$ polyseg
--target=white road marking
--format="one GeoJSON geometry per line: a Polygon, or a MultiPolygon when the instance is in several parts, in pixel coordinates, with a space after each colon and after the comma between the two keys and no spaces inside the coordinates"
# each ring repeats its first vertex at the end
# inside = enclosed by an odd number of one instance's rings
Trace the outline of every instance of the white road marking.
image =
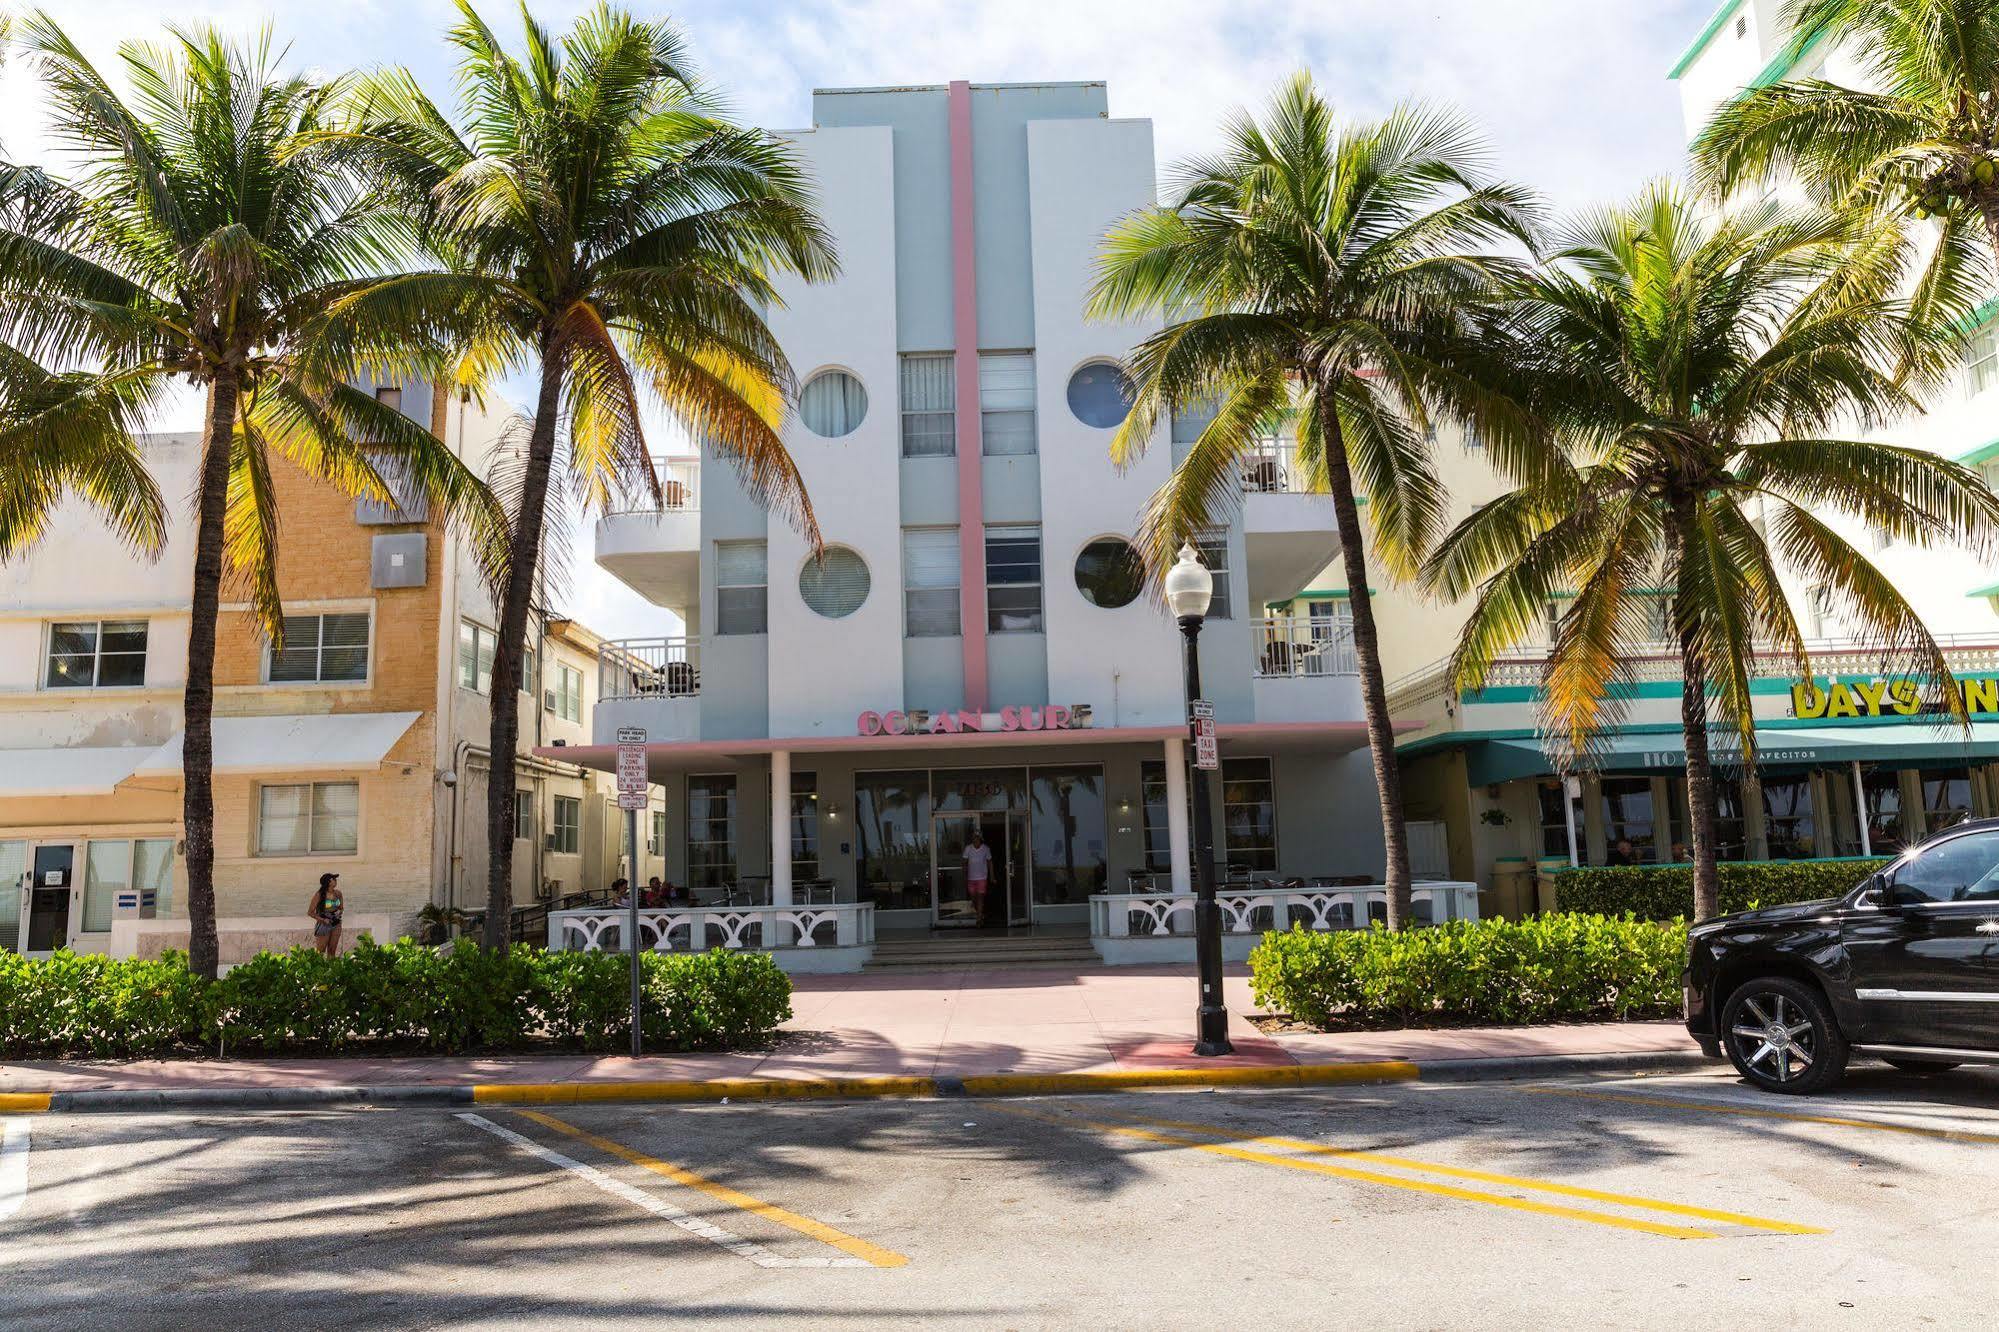
{"type": "MultiPolygon", "coordinates": [[[[545,1146],[474,1113],[460,1112],[455,1117],[497,1136],[548,1163],[574,1173],[601,1190],[624,1199],[736,1255],[764,1268],[866,1268],[872,1266],[863,1259],[851,1257],[820,1257],[798,1258],[781,1256],[580,1161],[545,1146]]],[[[7,1139],[11,1150],[12,1136],[7,1139]]]]}
{"type": "Polygon", "coordinates": [[[0,1137],[0,1219],[19,1212],[27,1199],[28,1165],[30,1146],[30,1123],[23,1119],[10,1119],[4,1123],[4,1137],[0,1137]]]}

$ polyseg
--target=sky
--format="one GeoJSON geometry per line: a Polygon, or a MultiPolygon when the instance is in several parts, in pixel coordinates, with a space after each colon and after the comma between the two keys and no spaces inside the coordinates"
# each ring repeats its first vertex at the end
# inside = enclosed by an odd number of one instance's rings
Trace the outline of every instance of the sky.
{"type": "MultiPolygon", "coordinates": [[[[1484,125],[1498,174],[1535,189],[1559,212],[1625,197],[1650,178],[1678,170],[1684,145],[1677,93],[1665,72],[1709,17],[1714,0],[1445,0],[988,0],[977,4],[895,0],[693,0],[675,5],[621,0],[641,16],[672,15],[685,31],[697,63],[742,120],[776,129],[807,127],[814,87],[1088,79],[1106,81],[1113,116],[1152,119],[1161,167],[1214,146],[1228,110],[1257,105],[1292,71],[1307,68],[1343,112],[1364,118],[1410,98],[1455,105],[1484,125]]],[[[456,13],[447,0],[46,0],[44,5],[106,69],[120,41],[158,37],[164,11],[183,22],[207,20],[246,36],[268,25],[296,67],[325,70],[404,64],[442,100],[451,87],[451,60],[441,35],[456,13]]],[[[610,637],[673,632],[669,619],[592,564],[587,530],[574,533],[570,614],[610,637]]],[[[37,88],[19,64],[0,73],[0,144],[14,161],[38,161],[46,138],[37,88]]],[[[595,0],[531,0],[538,19],[559,30],[595,0]]],[[[515,33],[517,4],[481,0],[480,10],[501,33],[515,33]]],[[[160,428],[189,430],[199,423],[199,404],[189,399],[160,428]]]]}

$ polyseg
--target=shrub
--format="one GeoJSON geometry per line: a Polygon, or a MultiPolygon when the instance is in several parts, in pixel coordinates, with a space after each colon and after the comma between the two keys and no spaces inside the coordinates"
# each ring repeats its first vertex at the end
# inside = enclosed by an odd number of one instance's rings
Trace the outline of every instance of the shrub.
{"type": "Polygon", "coordinates": [[[1258,1004],[1323,1028],[1340,1019],[1517,1024],[1589,1017],[1629,1018],[1670,1013],[1678,1008],[1685,943],[1684,927],[1622,916],[1553,914],[1531,919],[1460,922],[1392,933],[1380,927],[1357,931],[1267,933],[1251,955],[1252,989],[1258,1004]]]}
{"type": "MultiPolygon", "coordinates": [[[[192,976],[180,954],[149,962],[60,953],[41,961],[0,952],[0,1053],[134,1056],[189,1049],[324,1054],[360,1049],[418,1049],[442,1053],[552,1045],[589,1050],[625,1048],[629,1041],[629,969],[622,954],[552,953],[525,947],[494,954],[462,941],[447,954],[404,940],[383,947],[365,939],[340,958],[326,958],[310,948],[258,955],[214,983],[192,976]]],[[[742,1048],[767,1042],[790,1013],[790,979],[766,954],[713,952],[696,956],[643,956],[645,1038],[649,1050],[676,1051],[742,1048]]]]}
{"type": "MultiPolygon", "coordinates": [[[[1664,921],[1693,915],[1693,867],[1689,865],[1656,866],[1571,868],[1554,871],[1557,910],[1610,914],[1629,912],[1645,919],[1664,921]]],[[[1722,863],[1719,867],[1719,904],[1722,913],[1842,896],[1867,876],[1888,863],[1886,859],[1854,859],[1722,863]]]]}

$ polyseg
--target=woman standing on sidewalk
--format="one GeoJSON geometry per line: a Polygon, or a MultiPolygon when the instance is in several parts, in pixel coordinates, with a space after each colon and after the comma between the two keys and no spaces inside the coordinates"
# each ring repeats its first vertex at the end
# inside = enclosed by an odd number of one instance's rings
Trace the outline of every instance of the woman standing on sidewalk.
{"type": "Polygon", "coordinates": [[[320,875],[319,886],[310,903],[308,914],[315,921],[314,944],[318,951],[329,957],[338,956],[344,909],[344,898],[338,886],[339,875],[331,872],[320,875]]]}

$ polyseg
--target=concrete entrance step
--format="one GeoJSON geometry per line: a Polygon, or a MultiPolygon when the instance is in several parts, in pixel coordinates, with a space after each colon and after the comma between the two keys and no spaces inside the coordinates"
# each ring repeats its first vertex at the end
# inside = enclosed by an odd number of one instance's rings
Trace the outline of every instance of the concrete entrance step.
{"type": "Polygon", "coordinates": [[[872,957],[865,967],[868,971],[1049,965],[1084,966],[1101,962],[1087,935],[973,934],[958,936],[939,934],[878,940],[872,957]]]}

